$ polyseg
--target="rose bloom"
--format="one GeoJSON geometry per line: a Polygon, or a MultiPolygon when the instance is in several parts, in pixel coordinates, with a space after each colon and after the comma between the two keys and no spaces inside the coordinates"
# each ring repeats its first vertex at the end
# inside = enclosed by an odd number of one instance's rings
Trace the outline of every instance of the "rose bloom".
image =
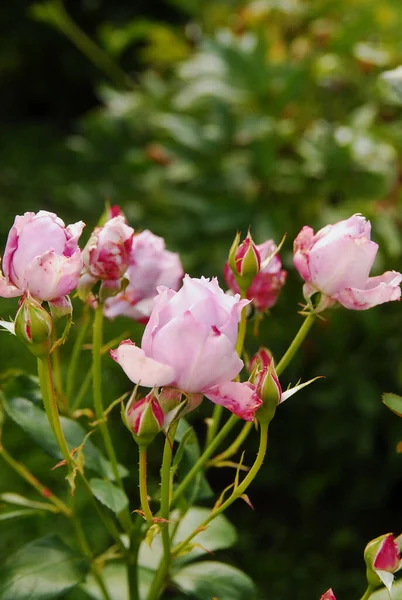
{"type": "Polygon", "coordinates": [[[124,215],[120,215],[114,217],[107,221],[103,227],[96,227],[89,240],[83,252],[84,267],[88,277],[92,278],[95,282],[100,279],[104,281],[118,281],[123,275],[128,267],[130,252],[132,248],[134,229],[127,225],[124,215]]]}
{"type": "Polygon", "coordinates": [[[176,291],[180,287],[184,273],[178,254],[166,250],[164,239],[146,230],[134,236],[130,254],[128,268],[125,274],[128,284],[124,290],[115,296],[108,299],[105,304],[105,317],[112,318],[123,315],[141,322],[147,322],[152,310],[154,299],[157,294],[157,287],[163,285],[176,291]]]}
{"type": "Polygon", "coordinates": [[[63,221],[53,213],[44,210],[37,213],[27,212],[22,216],[16,216],[13,226],[9,233],[3,259],[3,274],[0,279],[0,296],[8,298],[29,294],[39,301],[55,301],[67,295],[77,286],[82,266],[82,255],[77,243],[85,223],[81,221],[66,227],[63,221]]]}
{"type": "Polygon", "coordinates": [[[308,302],[314,293],[319,292],[323,295],[316,310],[320,311],[338,302],[345,307],[354,310],[365,310],[382,303],[399,299],[401,295],[400,285],[402,275],[395,271],[388,271],[380,276],[368,277],[378,250],[378,245],[370,239],[371,225],[363,216],[356,214],[348,219],[325,227],[315,234],[312,228],[305,226],[300,232],[294,242],[294,264],[299,273],[306,282],[303,287],[304,296],[308,302]]]}
{"type": "Polygon", "coordinates": [[[231,296],[225,295],[216,279],[193,279],[186,275],[181,289],[177,292],[160,286],[150,318],[143,335],[141,349],[128,340],[121,343],[117,350],[111,351],[112,356],[121,366],[131,381],[145,387],[168,386],[177,388],[186,393],[202,393],[215,403],[223,405],[238,416],[246,420],[252,420],[255,412],[262,402],[258,397],[254,384],[231,381],[242,370],[243,362],[237,354],[235,348],[241,311],[248,301],[240,299],[239,295],[231,296]]]}
{"type": "MultiPolygon", "coordinates": [[[[260,264],[260,270],[254,278],[251,285],[247,291],[247,297],[253,304],[258,311],[264,311],[271,307],[276,303],[278,295],[286,280],[287,272],[282,269],[282,265],[278,255],[274,255],[271,260],[265,261],[276,251],[276,245],[271,239],[255,247],[260,264]]],[[[229,288],[236,293],[240,293],[240,290],[228,262],[226,262],[224,269],[224,278],[229,288]]]]}

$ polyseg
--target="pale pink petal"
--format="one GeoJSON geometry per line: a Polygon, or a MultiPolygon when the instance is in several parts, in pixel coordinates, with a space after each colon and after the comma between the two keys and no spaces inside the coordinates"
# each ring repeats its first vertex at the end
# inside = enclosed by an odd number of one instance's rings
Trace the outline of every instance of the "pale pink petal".
{"type": "Polygon", "coordinates": [[[30,262],[29,266],[25,268],[23,289],[28,289],[32,296],[41,300],[54,300],[68,294],[77,287],[82,267],[82,260],[81,253],[79,250],[70,257],[61,256],[50,250],[35,258],[30,262]]]}
{"type": "Polygon", "coordinates": [[[110,353],[113,359],[121,366],[128,377],[134,383],[138,383],[145,387],[150,387],[168,385],[173,382],[174,374],[173,370],[169,365],[163,364],[151,358],[147,357],[142,349],[134,345],[130,339],[122,342],[116,350],[111,350],[110,353]]]}
{"type": "Polygon", "coordinates": [[[248,382],[243,383],[237,382],[229,382],[224,384],[214,387],[204,391],[205,396],[215,403],[223,406],[242,419],[249,421],[253,420],[256,410],[262,405],[262,401],[257,395],[255,386],[248,382]]]}
{"type": "Polygon", "coordinates": [[[365,310],[389,301],[399,300],[401,296],[400,284],[402,280],[402,275],[394,271],[384,273],[381,277],[369,278],[366,289],[346,288],[333,296],[344,307],[355,310],[365,310]]]}
{"type": "Polygon", "coordinates": [[[310,277],[310,272],[308,258],[308,253],[311,247],[312,241],[314,237],[314,232],[312,228],[307,226],[304,226],[294,241],[294,264],[301,277],[307,281],[310,277]]]}
{"type": "Polygon", "coordinates": [[[11,298],[19,296],[22,294],[21,290],[13,285],[9,284],[7,284],[7,281],[0,271],[0,297],[7,298],[11,298]]]}
{"type": "Polygon", "coordinates": [[[336,598],[333,592],[332,588],[331,588],[323,595],[322,595],[320,600],[336,600],[336,598]]]}

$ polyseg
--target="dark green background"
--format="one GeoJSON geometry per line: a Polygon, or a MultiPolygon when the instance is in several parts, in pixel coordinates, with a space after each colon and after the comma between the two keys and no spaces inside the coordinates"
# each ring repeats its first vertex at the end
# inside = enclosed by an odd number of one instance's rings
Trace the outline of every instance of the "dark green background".
{"type": "MultiPolygon", "coordinates": [[[[86,238],[102,211],[106,198],[122,207],[135,229],[148,228],[165,238],[170,249],[180,251],[186,272],[221,277],[223,264],[236,230],[246,231],[249,225],[257,242],[288,235],[281,255],[290,275],[279,301],[261,326],[259,340],[249,335],[250,350],[263,343],[280,358],[300,324],[301,280],[292,265],[292,240],[305,223],[317,228],[360,211],[373,222],[373,238],[381,245],[375,270],[401,269],[401,188],[402,106],[383,87],[379,74],[402,63],[402,8],[399,0],[348,0],[308,2],[270,1],[255,2],[176,0],[169,2],[77,1],[66,4],[69,14],[120,66],[133,82],[127,87],[117,84],[81,53],[62,31],[65,18],[55,2],[39,6],[18,0],[4,3],[0,11],[0,125],[1,129],[0,192],[2,249],[15,214],[42,209],[53,210],[68,223],[82,218],[87,224],[86,238]]],[[[394,303],[360,313],[338,309],[323,315],[282,380],[283,386],[318,375],[326,376],[281,406],[272,425],[267,461],[249,492],[256,512],[239,502],[227,513],[240,530],[240,542],[225,558],[243,569],[257,581],[263,600],[315,599],[332,585],[339,599],[358,598],[365,588],[362,552],[367,540],[389,531],[400,533],[401,460],[394,448],[402,435],[401,422],[380,403],[382,391],[402,392],[401,306],[394,303]]],[[[56,489],[60,487],[58,473],[50,472],[52,461],[31,445],[16,426],[7,421],[4,445],[56,489]]],[[[3,554],[48,530],[48,521],[39,519],[1,526],[0,550],[3,554]]],[[[25,368],[34,374],[35,360],[10,335],[0,335],[1,369],[25,368]]],[[[103,361],[109,401],[127,389],[127,379],[109,359],[103,361]]],[[[136,467],[136,449],[116,417],[115,428],[120,431],[118,457],[136,467]]],[[[27,491],[15,475],[1,465],[1,489],[27,491]]],[[[110,337],[125,330],[140,340],[141,328],[123,319],[108,328],[110,337]]],[[[87,511],[88,532],[96,545],[105,543],[91,513],[87,511]]],[[[210,481],[218,493],[233,473],[210,472],[210,481]]],[[[1,300],[1,317],[13,316],[17,302],[1,300]]],[[[201,435],[209,407],[206,401],[195,420],[201,435]]],[[[245,460],[251,461],[254,441],[250,440],[245,460]]],[[[89,366],[89,356],[84,355],[81,378],[89,366]]],[[[155,447],[154,468],[159,469],[155,447]]],[[[129,491],[136,493],[135,480],[129,491]]]]}

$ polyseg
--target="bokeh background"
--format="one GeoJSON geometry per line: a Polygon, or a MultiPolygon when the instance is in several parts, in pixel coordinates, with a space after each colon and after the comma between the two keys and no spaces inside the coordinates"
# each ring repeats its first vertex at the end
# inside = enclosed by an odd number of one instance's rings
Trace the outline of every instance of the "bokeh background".
{"type": "MultiPolygon", "coordinates": [[[[14,0],[0,7],[0,106],[1,152],[0,161],[1,249],[16,214],[43,209],[55,211],[68,223],[81,219],[87,223],[87,238],[108,200],[123,207],[131,225],[164,236],[169,248],[180,252],[186,270],[193,275],[219,276],[236,230],[246,232],[249,225],[257,242],[288,235],[281,254],[289,277],[278,303],[260,326],[260,339],[279,359],[300,325],[301,280],[292,265],[292,240],[305,223],[317,228],[361,211],[372,222],[374,239],[381,245],[375,270],[402,269],[401,205],[402,105],[385,85],[381,74],[402,64],[402,8],[400,0],[250,0],[168,0],[156,2],[113,0],[53,0],[42,3],[14,0]]],[[[281,407],[273,423],[266,463],[249,493],[256,511],[239,502],[227,514],[239,528],[239,541],[232,551],[218,556],[245,570],[257,582],[262,600],[310,600],[332,586],[340,599],[356,599],[366,589],[362,552],[367,540],[389,531],[401,532],[402,460],[395,447],[402,436],[401,422],[381,404],[382,391],[402,392],[402,308],[397,302],[360,313],[334,310],[317,322],[302,350],[282,377],[283,386],[318,375],[326,376],[281,407]]],[[[59,476],[49,470],[54,463],[28,440],[17,426],[7,421],[3,441],[11,452],[57,489],[59,476]]],[[[40,518],[0,524],[0,554],[46,532],[47,521],[40,518]]],[[[0,335],[1,371],[15,367],[35,373],[35,360],[8,334],[0,335]]],[[[110,401],[127,388],[127,379],[105,358],[104,376],[110,401]]],[[[136,450],[115,416],[114,426],[119,438],[118,456],[136,465],[136,450]]],[[[13,473],[0,462],[0,490],[29,492],[13,473]]],[[[111,337],[125,331],[138,339],[142,328],[121,318],[109,327],[111,337]]],[[[234,476],[221,470],[208,474],[216,492],[234,476]]],[[[88,509],[87,522],[93,542],[102,545],[102,537],[88,509]]],[[[15,313],[16,301],[1,300],[0,314],[4,319],[15,313]]],[[[201,435],[208,405],[192,418],[201,435]]],[[[89,356],[83,355],[81,378],[89,368],[89,356]]],[[[250,333],[248,347],[255,348],[260,342],[250,333]]],[[[251,457],[256,440],[250,440],[247,456],[251,457]]]]}

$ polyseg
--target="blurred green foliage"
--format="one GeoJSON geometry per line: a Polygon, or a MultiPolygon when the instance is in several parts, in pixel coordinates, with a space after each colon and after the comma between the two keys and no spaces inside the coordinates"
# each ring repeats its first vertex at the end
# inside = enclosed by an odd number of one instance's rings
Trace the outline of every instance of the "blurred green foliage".
{"type": "MultiPolygon", "coordinates": [[[[281,255],[290,275],[278,303],[260,327],[260,339],[279,358],[300,325],[301,280],[292,267],[291,242],[304,223],[317,228],[360,211],[372,221],[374,238],[380,244],[377,271],[402,268],[401,207],[402,105],[380,74],[402,64],[402,8],[400,0],[318,0],[314,2],[295,0],[174,0],[151,10],[141,3],[135,11],[122,2],[78,1],[71,14],[98,44],[102,57],[118,62],[128,75],[119,79],[120,67],[90,62],[91,52],[66,23],[66,12],[56,0],[38,5],[14,7],[14,16],[21,10],[20,41],[9,45],[10,33],[2,43],[3,82],[22,83],[17,74],[33,69],[39,78],[41,60],[44,78],[26,89],[27,100],[14,105],[11,87],[2,103],[12,114],[12,122],[1,121],[3,148],[0,164],[1,235],[4,240],[16,213],[43,208],[53,210],[68,222],[83,218],[89,233],[108,199],[122,207],[134,228],[147,228],[165,237],[170,248],[180,251],[187,272],[219,277],[235,231],[251,229],[256,242],[289,235],[281,255]],[[23,53],[34,38],[38,46],[34,52],[23,53]],[[49,95],[45,108],[36,108],[49,95]],[[72,44],[88,54],[84,58],[72,44]]],[[[250,492],[256,512],[238,503],[228,514],[240,530],[240,542],[227,558],[257,580],[263,599],[310,600],[332,586],[338,598],[356,598],[364,591],[363,547],[368,540],[388,531],[401,532],[401,460],[394,449],[402,434],[399,420],[380,403],[382,391],[402,392],[401,309],[397,302],[362,313],[332,310],[317,325],[283,379],[283,385],[320,374],[327,377],[282,406],[271,428],[271,441],[266,465],[250,492]]],[[[10,425],[4,434],[7,446],[55,487],[56,476],[48,470],[52,464],[10,425]]],[[[0,349],[4,369],[22,365],[34,373],[34,362],[14,339],[3,333],[0,349]]],[[[44,530],[39,518],[24,526],[1,525],[0,550],[5,551],[20,535],[31,539],[44,530]]],[[[104,359],[110,401],[128,386],[123,375],[104,359]]],[[[109,332],[128,330],[139,338],[141,328],[121,319],[109,332]]],[[[211,485],[219,491],[232,474],[210,472],[211,485]]],[[[0,485],[1,490],[22,489],[8,469],[0,485]]],[[[134,452],[123,434],[119,455],[126,458],[134,452]]],[[[15,302],[2,301],[1,316],[13,314],[15,302]]],[[[208,406],[197,416],[199,432],[208,406]]],[[[254,349],[259,343],[250,331],[249,346],[254,349]]],[[[101,533],[91,532],[96,542],[101,533]]]]}

